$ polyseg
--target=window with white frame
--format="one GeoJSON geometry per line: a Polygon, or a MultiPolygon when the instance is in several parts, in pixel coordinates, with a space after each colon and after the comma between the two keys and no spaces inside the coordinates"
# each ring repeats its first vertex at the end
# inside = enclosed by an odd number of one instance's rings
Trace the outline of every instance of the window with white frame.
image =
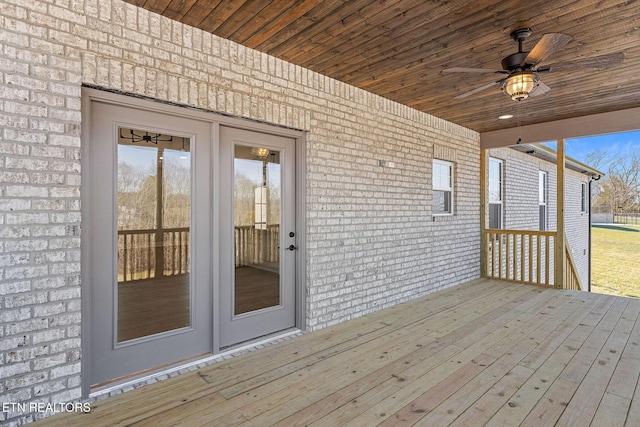
{"type": "Polygon", "coordinates": [[[432,173],[433,177],[432,181],[433,185],[433,190],[432,211],[433,215],[453,215],[453,202],[454,198],[453,191],[453,163],[441,160],[434,159],[432,173]]]}
{"type": "Polygon", "coordinates": [[[581,183],[581,212],[584,213],[588,213],[589,209],[589,199],[588,188],[586,183],[581,183]]]}
{"type": "Polygon", "coordinates": [[[548,183],[547,172],[543,171],[539,171],[539,231],[547,231],[547,207],[548,187],[548,183]]]}
{"type": "Polygon", "coordinates": [[[499,229],[503,228],[503,161],[495,158],[489,158],[488,191],[489,213],[489,229],[499,229]]]}

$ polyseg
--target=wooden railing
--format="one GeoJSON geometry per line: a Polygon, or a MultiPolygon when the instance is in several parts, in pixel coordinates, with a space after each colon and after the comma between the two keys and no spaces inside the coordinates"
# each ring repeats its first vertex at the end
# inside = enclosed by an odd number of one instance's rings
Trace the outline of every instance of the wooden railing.
{"type": "Polygon", "coordinates": [[[253,226],[243,226],[235,227],[235,266],[252,265],[268,263],[275,263],[279,262],[279,225],[269,225],[265,230],[257,229],[253,226]]]}
{"type": "Polygon", "coordinates": [[[539,285],[553,285],[553,256],[555,232],[524,230],[509,230],[487,229],[485,235],[486,277],[520,282],[539,285]]]}
{"type": "MultiPolygon", "coordinates": [[[[554,282],[554,256],[556,232],[552,231],[518,230],[486,229],[484,241],[486,245],[483,249],[485,260],[485,277],[545,286],[557,286],[554,282]]],[[[565,280],[558,287],[578,290],[582,289],[579,277],[569,246],[565,242],[565,280]]]]}
{"type": "MultiPolygon", "coordinates": [[[[565,243],[565,280],[563,286],[564,289],[577,290],[584,290],[576,266],[573,256],[568,243],[565,243]]],[[[564,241],[567,242],[566,236],[564,241]]]]}

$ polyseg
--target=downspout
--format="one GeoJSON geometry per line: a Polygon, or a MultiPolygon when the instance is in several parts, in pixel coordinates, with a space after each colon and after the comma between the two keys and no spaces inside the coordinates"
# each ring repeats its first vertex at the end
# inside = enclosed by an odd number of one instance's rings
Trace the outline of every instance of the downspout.
{"type": "Polygon", "coordinates": [[[588,191],[589,208],[588,217],[588,239],[589,243],[588,256],[588,279],[587,284],[588,288],[588,292],[591,292],[592,263],[592,185],[591,185],[593,181],[597,181],[601,179],[601,175],[598,175],[596,179],[593,175],[589,180],[588,191]]]}

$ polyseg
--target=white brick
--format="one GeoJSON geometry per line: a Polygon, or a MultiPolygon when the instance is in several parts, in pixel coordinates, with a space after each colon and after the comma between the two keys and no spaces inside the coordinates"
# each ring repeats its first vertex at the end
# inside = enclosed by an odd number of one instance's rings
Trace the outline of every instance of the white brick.
{"type": "Polygon", "coordinates": [[[54,367],[58,367],[66,363],[66,354],[57,354],[52,356],[46,357],[41,357],[33,361],[33,370],[42,370],[54,367]]]}
{"type": "MultiPolygon", "coordinates": [[[[26,320],[31,318],[31,309],[26,308],[24,309],[18,309],[14,310],[4,309],[0,312],[0,323],[17,322],[17,321],[26,320]]],[[[6,306],[9,308],[12,306],[6,306]]]]}
{"type": "Polygon", "coordinates": [[[29,387],[40,383],[48,379],[48,374],[45,372],[33,372],[22,375],[14,375],[9,377],[5,382],[5,386],[8,390],[12,390],[16,389],[29,387]]]}
{"type": "Polygon", "coordinates": [[[80,363],[76,363],[72,364],[54,368],[50,370],[51,374],[51,379],[54,379],[81,373],[80,372],[80,363]]]}
{"type": "Polygon", "coordinates": [[[31,370],[30,366],[28,362],[21,363],[13,363],[6,365],[0,365],[0,378],[9,378],[13,376],[23,374],[28,372],[31,370]]]}
{"type": "Polygon", "coordinates": [[[0,283],[0,295],[18,294],[23,292],[27,292],[31,290],[31,284],[27,280],[22,282],[0,283]]]}

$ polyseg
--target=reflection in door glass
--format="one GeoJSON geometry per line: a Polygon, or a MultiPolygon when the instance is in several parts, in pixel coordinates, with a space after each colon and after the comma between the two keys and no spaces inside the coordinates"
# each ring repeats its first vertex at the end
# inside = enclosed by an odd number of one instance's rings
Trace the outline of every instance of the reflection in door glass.
{"type": "Polygon", "coordinates": [[[118,229],[117,342],[125,341],[189,326],[190,322],[190,261],[191,185],[190,140],[182,137],[158,134],[137,129],[119,128],[118,142],[117,205],[118,229]]]}
{"type": "Polygon", "coordinates": [[[236,146],[234,164],[234,217],[235,251],[234,312],[236,315],[279,305],[280,299],[279,233],[281,189],[280,152],[259,147],[236,146]]]}

